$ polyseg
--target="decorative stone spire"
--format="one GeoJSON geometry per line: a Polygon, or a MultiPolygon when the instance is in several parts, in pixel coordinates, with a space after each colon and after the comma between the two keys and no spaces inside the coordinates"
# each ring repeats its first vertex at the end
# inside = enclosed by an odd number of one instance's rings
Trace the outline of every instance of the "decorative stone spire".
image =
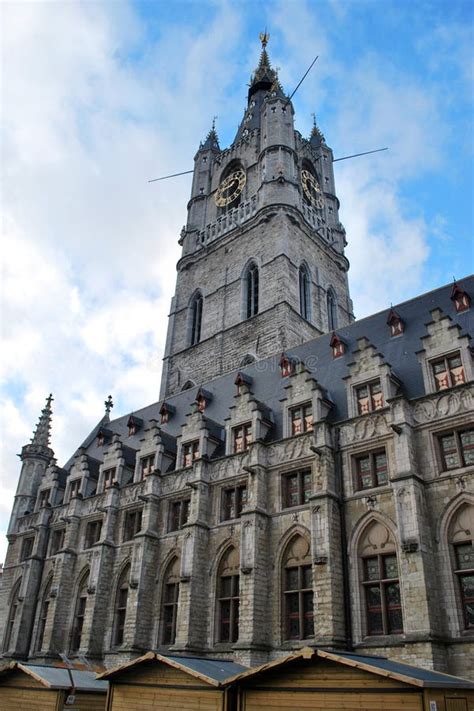
{"type": "Polygon", "coordinates": [[[260,38],[262,45],[262,49],[258,66],[251,78],[249,92],[248,96],[249,100],[258,90],[273,91],[283,94],[282,88],[279,82],[277,70],[272,69],[266,47],[270,36],[266,31],[260,34],[260,38]]]}
{"type": "Polygon", "coordinates": [[[220,151],[219,141],[217,133],[215,129],[215,123],[218,116],[214,116],[213,119],[211,128],[203,144],[201,144],[200,149],[205,150],[215,150],[220,151]]]}
{"type": "Polygon", "coordinates": [[[45,406],[42,411],[37,425],[35,431],[31,440],[31,444],[37,447],[49,448],[50,444],[51,419],[52,415],[52,411],[51,404],[53,400],[52,393],[47,397],[45,406]]]}
{"type": "Polygon", "coordinates": [[[316,122],[316,117],[315,113],[312,114],[313,120],[313,126],[310,138],[310,142],[313,146],[318,147],[322,144],[325,144],[325,139],[324,135],[320,130],[316,122]]]}
{"type": "Polygon", "coordinates": [[[111,395],[110,394],[104,402],[105,408],[104,420],[110,421],[110,413],[112,409],[114,406],[113,400],[111,395]]]}

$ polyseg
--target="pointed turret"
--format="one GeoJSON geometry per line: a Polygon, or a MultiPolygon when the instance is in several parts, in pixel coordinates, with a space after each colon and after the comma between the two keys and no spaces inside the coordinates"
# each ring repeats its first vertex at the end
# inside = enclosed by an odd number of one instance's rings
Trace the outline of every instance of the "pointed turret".
{"type": "Polygon", "coordinates": [[[318,148],[323,144],[325,146],[325,139],[324,135],[321,131],[317,125],[316,118],[315,114],[313,112],[313,126],[310,137],[310,143],[313,147],[318,148]]]}
{"type": "Polygon", "coordinates": [[[262,45],[262,49],[258,66],[251,78],[248,96],[249,103],[254,94],[261,90],[272,93],[274,92],[278,95],[284,96],[284,94],[278,78],[278,74],[276,70],[272,68],[270,62],[266,47],[270,36],[267,32],[259,34],[262,45]]]}
{"type": "Polygon", "coordinates": [[[200,146],[200,150],[205,150],[220,151],[219,141],[217,133],[215,127],[215,122],[217,117],[213,117],[212,125],[210,129],[204,142],[200,146]]]}
{"type": "Polygon", "coordinates": [[[53,400],[52,393],[47,397],[45,406],[42,411],[37,425],[35,431],[31,440],[31,444],[37,447],[44,447],[49,448],[50,442],[51,423],[52,411],[51,404],[53,400]]]}

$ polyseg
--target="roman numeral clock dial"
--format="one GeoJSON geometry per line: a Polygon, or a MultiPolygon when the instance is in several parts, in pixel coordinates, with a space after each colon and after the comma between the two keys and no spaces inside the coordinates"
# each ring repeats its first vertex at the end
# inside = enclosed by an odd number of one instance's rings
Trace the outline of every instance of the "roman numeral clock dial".
{"type": "Polygon", "coordinates": [[[218,207],[225,207],[231,205],[240,195],[246,183],[246,176],[243,170],[236,170],[224,179],[219,186],[215,194],[215,202],[218,207]]]}
{"type": "Polygon", "coordinates": [[[322,209],[323,205],[322,192],[319,184],[316,178],[307,170],[302,170],[301,174],[302,186],[304,194],[310,204],[317,209],[322,209]]]}

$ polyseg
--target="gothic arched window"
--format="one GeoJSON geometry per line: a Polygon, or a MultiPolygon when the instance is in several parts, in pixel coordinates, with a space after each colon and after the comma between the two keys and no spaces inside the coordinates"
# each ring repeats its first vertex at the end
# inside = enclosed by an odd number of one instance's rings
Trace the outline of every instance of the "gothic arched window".
{"type": "Polygon", "coordinates": [[[71,645],[71,651],[77,651],[80,649],[87,602],[87,591],[89,575],[89,571],[86,571],[81,578],[78,588],[75,605],[73,625],[71,645]]]}
{"type": "Polygon", "coordinates": [[[195,345],[200,342],[201,338],[202,317],[203,309],[203,296],[198,292],[192,299],[190,310],[190,345],[195,345]]]}
{"type": "Polygon", "coordinates": [[[176,630],[179,594],[180,566],[179,558],[175,557],[168,565],[164,578],[162,596],[162,627],[161,642],[165,645],[170,645],[174,643],[176,635],[176,630]]]}
{"type": "Polygon", "coordinates": [[[397,555],[395,542],[389,530],[381,522],[374,521],[366,527],[359,543],[359,553],[362,587],[362,591],[365,601],[366,635],[378,635],[399,634],[403,632],[403,620],[397,555]]]}
{"type": "Polygon", "coordinates": [[[52,587],[52,578],[51,576],[45,586],[42,598],[38,623],[37,642],[36,647],[37,651],[41,651],[43,644],[49,608],[51,587],[52,587]]]}
{"type": "Polygon", "coordinates": [[[115,604],[114,619],[114,631],[113,642],[115,646],[119,646],[124,642],[127,607],[129,587],[130,565],[128,564],[122,572],[119,579],[117,587],[115,604]]]}
{"type": "Polygon", "coordinates": [[[7,621],[3,649],[6,653],[9,650],[11,643],[18,610],[20,603],[19,596],[22,579],[20,578],[15,584],[12,591],[8,619],[7,621]]]}
{"type": "Polygon", "coordinates": [[[296,535],[288,544],[283,557],[282,574],[283,618],[284,640],[301,640],[314,636],[314,604],[312,563],[310,553],[310,543],[300,535],[296,535]]]}
{"type": "Polygon", "coordinates": [[[249,318],[259,313],[259,271],[257,266],[253,261],[247,267],[244,278],[244,309],[245,317],[249,318]]]}
{"type": "Polygon", "coordinates": [[[238,551],[233,547],[228,549],[222,558],[218,569],[217,588],[217,637],[219,642],[236,642],[239,634],[239,577],[240,561],[238,551]]]}
{"type": "Polygon", "coordinates": [[[299,289],[300,311],[301,316],[306,320],[310,320],[310,280],[308,270],[305,265],[301,265],[299,269],[299,289]]]}
{"type": "Polygon", "coordinates": [[[464,629],[474,629],[474,623],[474,506],[467,504],[459,508],[450,526],[450,543],[452,550],[453,571],[458,591],[461,610],[462,625],[464,629]]]}
{"type": "Polygon", "coordinates": [[[327,307],[328,329],[330,331],[335,330],[337,326],[337,308],[335,295],[331,287],[327,292],[327,307]]]}

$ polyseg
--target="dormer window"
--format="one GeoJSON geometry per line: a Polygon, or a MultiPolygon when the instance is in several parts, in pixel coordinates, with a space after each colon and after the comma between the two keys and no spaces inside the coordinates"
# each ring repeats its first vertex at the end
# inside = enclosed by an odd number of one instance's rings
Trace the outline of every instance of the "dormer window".
{"type": "Polygon", "coordinates": [[[336,333],[333,333],[330,342],[330,346],[332,350],[333,358],[338,358],[345,354],[345,344],[336,333]]]}
{"type": "Polygon", "coordinates": [[[97,438],[97,446],[101,447],[102,446],[104,445],[105,441],[105,436],[103,432],[104,431],[99,431],[97,438]]]}
{"type": "Polygon", "coordinates": [[[141,458],[139,466],[140,468],[140,478],[142,479],[152,473],[155,469],[155,453],[141,458]]]}
{"type": "Polygon", "coordinates": [[[200,389],[197,394],[195,402],[196,402],[198,411],[202,413],[206,408],[207,404],[211,401],[212,397],[210,393],[202,389],[200,389]]]}
{"type": "Polygon", "coordinates": [[[358,414],[364,414],[384,408],[384,400],[380,381],[377,380],[359,387],[355,388],[356,395],[358,414]]]}
{"type": "Polygon", "coordinates": [[[128,423],[128,436],[130,437],[135,435],[137,431],[138,427],[136,421],[131,417],[130,416],[128,423]]]}
{"type": "Polygon", "coordinates": [[[290,410],[291,435],[296,435],[311,431],[313,430],[313,418],[312,403],[305,403],[290,410]]]}
{"type": "Polygon", "coordinates": [[[237,389],[236,395],[241,395],[249,389],[252,381],[252,379],[244,374],[238,373],[235,380],[235,384],[237,389]]]}
{"type": "Polygon", "coordinates": [[[39,497],[39,508],[42,508],[50,506],[50,496],[51,492],[50,488],[45,490],[41,491],[39,497]]]}
{"type": "Polygon", "coordinates": [[[461,289],[456,282],[453,285],[452,293],[450,297],[454,304],[457,313],[463,312],[469,309],[471,303],[471,299],[468,293],[461,289]]]}
{"type": "Polygon", "coordinates": [[[249,447],[252,442],[252,427],[251,423],[246,423],[233,429],[233,452],[236,453],[247,451],[249,447]]]}
{"type": "Polygon", "coordinates": [[[390,328],[391,333],[391,337],[395,337],[401,335],[404,331],[404,323],[398,313],[393,309],[391,309],[388,316],[387,320],[387,324],[390,328]]]}
{"type": "Polygon", "coordinates": [[[461,358],[459,352],[432,362],[432,369],[434,377],[436,389],[438,391],[447,389],[465,383],[465,374],[461,358]]]}
{"type": "Polygon", "coordinates": [[[280,361],[281,376],[282,378],[287,377],[292,374],[294,368],[294,364],[291,358],[289,358],[286,354],[282,354],[280,361]]]}
{"type": "Polygon", "coordinates": [[[77,479],[70,482],[70,494],[69,498],[71,499],[78,496],[79,494],[80,487],[81,481],[80,479],[77,479]]]}
{"type": "Polygon", "coordinates": [[[199,458],[199,441],[198,440],[190,442],[183,444],[183,468],[191,467],[194,461],[199,458]]]}
{"type": "Polygon", "coordinates": [[[103,489],[104,491],[112,486],[114,482],[115,472],[115,468],[111,468],[111,469],[104,470],[103,475],[103,489]]]}

